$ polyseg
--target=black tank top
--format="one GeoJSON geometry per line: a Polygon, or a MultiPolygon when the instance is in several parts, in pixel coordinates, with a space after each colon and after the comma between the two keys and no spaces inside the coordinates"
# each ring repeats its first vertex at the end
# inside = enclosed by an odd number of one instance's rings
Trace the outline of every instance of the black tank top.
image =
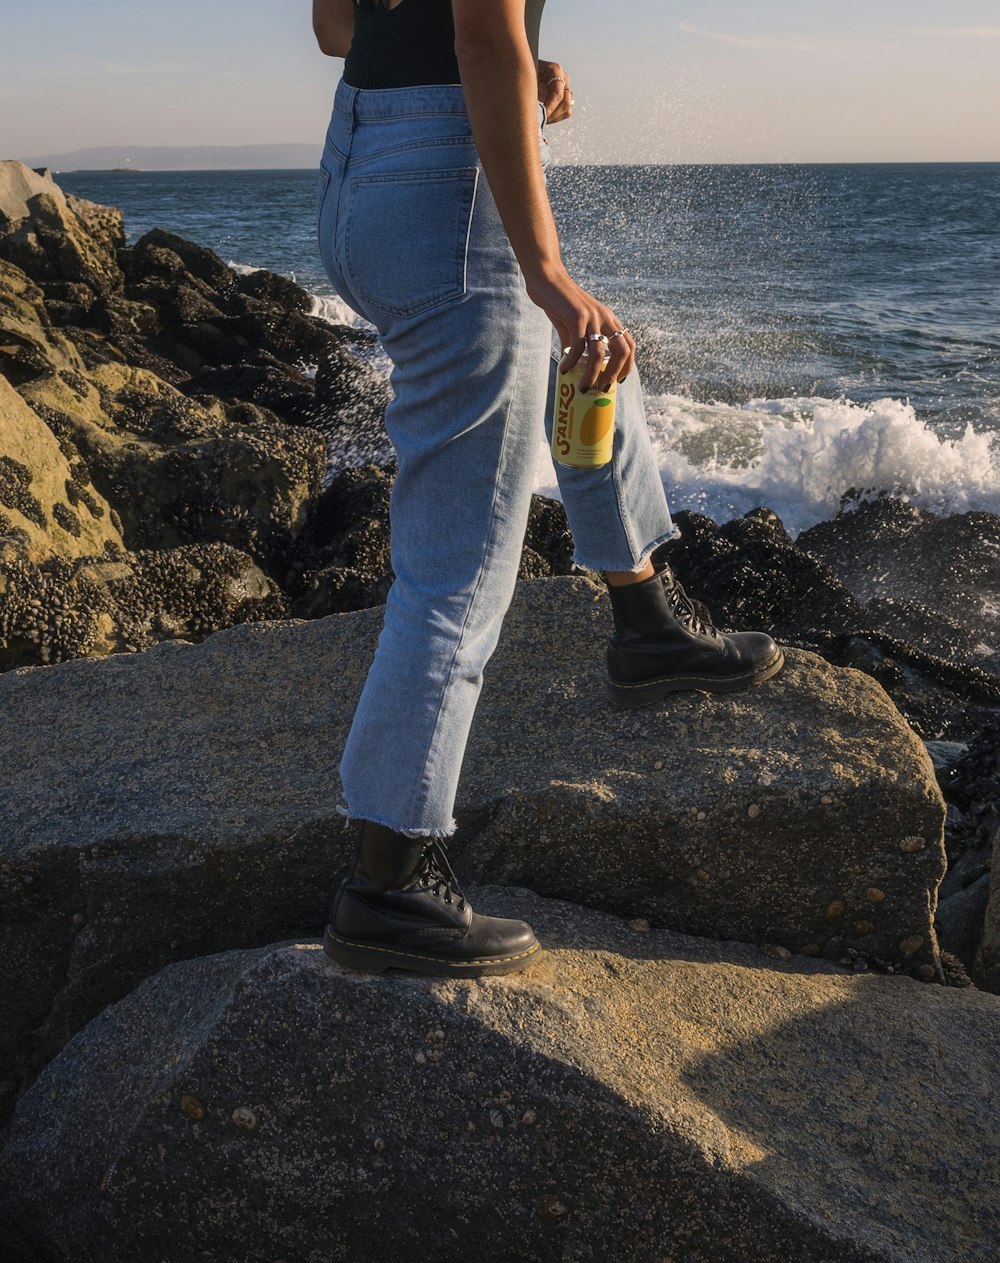
{"type": "MultiPolygon", "coordinates": [[[[459,84],[460,76],[454,45],[455,37],[451,0],[403,0],[391,9],[373,0],[355,0],[355,20],[353,40],[345,62],[343,77],[350,86],[361,88],[392,88],[436,84],[459,84]]],[[[533,56],[538,57],[538,33],[544,0],[526,0],[526,29],[533,56]]]]}

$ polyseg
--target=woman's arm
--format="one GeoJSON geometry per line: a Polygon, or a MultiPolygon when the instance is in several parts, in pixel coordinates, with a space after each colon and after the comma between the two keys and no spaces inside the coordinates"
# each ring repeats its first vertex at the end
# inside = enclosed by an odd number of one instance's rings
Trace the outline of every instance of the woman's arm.
{"type": "Polygon", "coordinates": [[[354,27],[354,0],[313,0],[312,14],[313,28],[321,51],[328,56],[345,57],[350,48],[354,27]]]}
{"type": "MultiPolygon", "coordinates": [[[[452,0],[456,38],[455,47],[468,115],[479,155],[507,235],[522,271],[530,298],[547,313],[569,353],[563,367],[573,367],[585,350],[587,331],[611,335],[620,327],[615,314],[574,282],[563,265],[556,226],[547,194],[538,145],[538,77],[525,29],[525,0],[452,0]]],[[[634,363],[634,343],[630,335],[610,341],[610,364],[600,377],[601,385],[626,378],[634,363]]],[[[600,364],[595,361],[583,381],[589,387],[599,376],[600,364]]]]}

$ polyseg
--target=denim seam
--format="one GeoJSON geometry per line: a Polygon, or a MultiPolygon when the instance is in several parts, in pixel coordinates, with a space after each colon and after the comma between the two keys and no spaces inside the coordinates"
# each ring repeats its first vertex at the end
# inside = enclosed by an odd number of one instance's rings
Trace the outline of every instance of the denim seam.
{"type": "Polygon", "coordinates": [[[621,482],[620,471],[621,443],[619,441],[617,451],[613,452],[612,467],[612,479],[615,490],[616,506],[629,551],[634,558],[637,549],[634,532],[625,509],[625,498],[621,482]]]}
{"type": "Polygon", "coordinates": [[[510,418],[518,393],[517,389],[524,348],[524,295],[519,295],[518,349],[504,422],[486,544],[474,589],[467,604],[465,618],[448,669],[423,762],[423,769],[417,782],[407,815],[412,819],[418,798],[426,802],[427,768],[434,754],[435,741],[444,704],[472,612],[494,549],[496,532],[497,509],[509,438],[510,418]]]}
{"type": "Polygon", "coordinates": [[[421,151],[438,147],[449,147],[463,145],[475,147],[475,141],[471,135],[456,137],[436,137],[430,140],[402,142],[396,145],[355,156],[354,166],[358,168],[369,162],[383,159],[400,153],[421,151]]]}

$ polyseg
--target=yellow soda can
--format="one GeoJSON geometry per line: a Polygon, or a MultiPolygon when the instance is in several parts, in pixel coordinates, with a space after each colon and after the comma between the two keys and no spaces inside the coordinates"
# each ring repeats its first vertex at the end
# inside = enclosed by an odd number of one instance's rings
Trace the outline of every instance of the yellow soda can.
{"type": "Polygon", "coordinates": [[[575,468],[596,468],[609,463],[612,458],[617,389],[618,382],[612,381],[609,391],[605,393],[596,387],[585,391],[580,384],[590,364],[586,355],[568,372],[557,371],[553,412],[551,451],[553,460],[562,465],[575,468]]]}

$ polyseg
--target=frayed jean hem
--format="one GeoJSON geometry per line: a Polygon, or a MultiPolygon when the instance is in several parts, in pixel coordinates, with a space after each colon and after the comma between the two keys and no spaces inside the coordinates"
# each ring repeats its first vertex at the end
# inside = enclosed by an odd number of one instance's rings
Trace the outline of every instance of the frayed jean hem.
{"type": "Polygon", "coordinates": [[[613,562],[596,562],[582,558],[578,553],[574,553],[573,562],[577,566],[599,572],[618,572],[637,573],[643,569],[652,553],[663,544],[670,541],[681,537],[680,528],[675,525],[670,532],[658,537],[643,550],[638,561],[629,567],[622,567],[619,559],[613,562]]]}
{"type": "Polygon", "coordinates": [[[391,830],[409,838],[423,838],[446,839],[452,836],[457,828],[457,823],[452,819],[449,826],[443,829],[423,828],[414,829],[401,827],[396,823],[372,813],[364,812],[357,813],[351,810],[344,804],[338,804],[336,810],[339,815],[352,820],[364,820],[391,830]]]}

